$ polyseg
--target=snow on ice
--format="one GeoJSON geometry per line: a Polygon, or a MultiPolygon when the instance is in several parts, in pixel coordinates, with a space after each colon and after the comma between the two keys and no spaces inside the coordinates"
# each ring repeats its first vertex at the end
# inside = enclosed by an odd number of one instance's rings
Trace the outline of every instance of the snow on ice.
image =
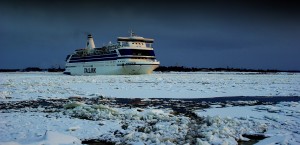
{"type": "Polygon", "coordinates": [[[236,131],[246,131],[250,124],[254,123],[257,125],[253,125],[261,129],[249,133],[263,133],[262,130],[267,129],[264,133],[268,138],[265,139],[257,143],[258,145],[275,144],[290,144],[295,145],[300,144],[300,102],[282,102],[275,105],[268,105],[246,106],[233,107],[219,108],[213,108],[202,110],[194,111],[198,114],[196,115],[207,118],[218,118],[221,120],[215,124],[219,126],[212,125],[206,129],[209,131],[211,127],[214,132],[209,133],[216,136],[220,136],[220,130],[222,133],[222,127],[228,127],[236,131]],[[225,123],[227,119],[234,120],[240,124],[233,124],[235,125],[225,123]],[[241,122],[245,122],[241,124],[241,122]]]}
{"type": "Polygon", "coordinates": [[[58,73],[35,73],[0,73],[0,99],[7,99],[27,100],[41,98],[66,98],[72,96],[84,96],[89,97],[100,96],[126,98],[202,98],[228,96],[300,96],[300,74],[294,73],[259,74],[257,73],[160,73],[148,75],[134,75],[130,76],[126,75],[110,76],[111,75],[88,76],[69,76],[58,73]]]}
{"type": "Polygon", "coordinates": [[[143,109],[137,108],[113,108],[103,105],[90,105],[82,104],[73,108],[63,109],[62,112],[54,113],[33,112],[39,109],[24,109],[30,113],[24,113],[14,110],[17,112],[1,113],[2,122],[1,127],[0,139],[4,144],[13,141],[17,143],[26,144],[46,142],[47,135],[47,131],[56,131],[71,136],[69,141],[77,142],[75,138],[85,139],[94,138],[114,142],[118,144],[122,143],[129,144],[141,143],[146,144],[194,144],[199,142],[209,144],[222,144],[220,143],[237,144],[237,140],[246,140],[241,134],[248,133],[264,132],[266,126],[253,122],[244,122],[231,119],[222,119],[218,117],[208,117],[202,120],[197,121],[182,115],[173,115],[172,110],[148,108],[143,109]]]}
{"type": "MultiPolygon", "coordinates": [[[[254,105],[257,101],[240,101],[223,105],[216,103],[210,103],[211,107],[194,111],[195,116],[190,116],[176,112],[171,109],[159,107],[121,107],[99,104],[88,104],[81,102],[70,101],[61,108],[44,108],[40,106],[34,108],[30,106],[18,108],[0,109],[0,144],[79,144],[83,141],[94,139],[119,144],[208,144],[235,144],[239,142],[252,140],[248,135],[261,135],[267,137],[256,144],[300,144],[300,110],[300,102],[281,102],[276,104],[262,105],[254,105]],[[244,105],[236,107],[235,103],[244,105]]],[[[9,102],[31,100],[69,98],[93,97],[144,98],[141,102],[154,101],[148,98],[201,98],[235,96],[300,96],[300,74],[281,73],[271,74],[243,73],[160,73],[148,75],[129,76],[125,75],[117,76],[68,76],[57,73],[0,73],[0,102],[9,102]]]]}
{"type": "Polygon", "coordinates": [[[257,144],[299,144],[300,132],[299,116],[300,102],[282,102],[274,105],[240,106],[234,106],[222,108],[211,108],[203,110],[196,110],[197,117],[189,117],[182,114],[177,115],[170,109],[114,107],[98,104],[89,105],[82,103],[75,103],[78,105],[72,105],[66,104],[67,107],[62,108],[58,111],[47,113],[38,108],[29,108],[5,110],[0,113],[1,117],[0,127],[0,144],[35,144],[51,142],[55,134],[63,134],[67,140],[56,140],[60,142],[78,143],[78,139],[83,140],[95,139],[112,142],[119,144],[218,144],[238,144],[238,141],[250,141],[245,135],[262,135],[268,137],[257,144]],[[48,135],[47,132],[52,134],[48,135]]]}

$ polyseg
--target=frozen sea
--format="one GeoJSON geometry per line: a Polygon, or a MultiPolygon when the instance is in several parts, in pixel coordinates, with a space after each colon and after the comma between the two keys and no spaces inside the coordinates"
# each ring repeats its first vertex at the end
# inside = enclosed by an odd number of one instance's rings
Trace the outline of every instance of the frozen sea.
{"type": "Polygon", "coordinates": [[[300,96],[300,73],[271,73],[263,74],[259,73],[223,72],[204,72],[182,73],[177,72],[163,73],[156,73],[149,75],[122,75],[114,76],[110,75],[88,76],[70,76],[59,73],[37,72],[18,72],[14,73],[0,73],[0,119],[0,144],[81,144],[83,140],[98,140],[110,142],[117,144],[207,144],[239,144],[243,142],[249,142],[253,139],[246,137],[253,135],[259,135],[267,138],[251,143],[264,144],[300,144],[300,101],[279,102],[267,104],[261,104],[256,101],[237,101],[226,104],[214,103],[205,103],[209,106],[205,108],[194,108],[194,117],[178,113],[169,108],[153,107],[121,107],[117,105],[89,104],[88,102],[71,100],[65,103],[63,108],[47,108],[43,106],[33,107],[29,105],[25,106],[11,107],[15,102],[29,102],[35,100],[41,100],[62,99],[67,100],[71,97],[88,98],[140,98],[147,102],[151,98],[166,98],[173,99],[227,97],[242,96],[247,97],[251,96],[272,97],[283,97],[300,96]],[[233,104],[244,104],[242,105],[231,105],[233,104]],[[5,104],[9,106],[5,108],[5,104]]]}
{"type": "Polygon", "coordinates": [[[157,73],[149,75],[116,75],[80,76],[72,76],[64,75],[61,73],[32,73],[0,73],[0,99],[9,98],[15,100],[23,100],[43,98],[64,98],[72,96],[100,96],[123,98],[204,98],[215,97],[238,96],[300,96],[300,73],[282,73],[270,74],[248,73],[196,73],[178,73],[174,72],[168,73],[157,73]]]}

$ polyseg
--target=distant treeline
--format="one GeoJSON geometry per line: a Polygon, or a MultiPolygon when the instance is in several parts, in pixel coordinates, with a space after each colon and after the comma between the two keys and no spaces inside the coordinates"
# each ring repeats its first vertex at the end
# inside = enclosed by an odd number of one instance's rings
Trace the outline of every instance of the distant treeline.
{"type": "MultiPolygon", "coordinates": [[[[300,72],[299,70],[290,70],[286,71],[270,69],[262,70],[264,69],[252,69],[234,68],[228,68],[230,67],[224,68],[197,68],[193,67],[175,66],[159,66],[158,68],[153,71],[162,72],[261,72],[265,73],[269,72],[273,73],[280,72],[300,72]]],[[[40,72],[62,72],[66,69],[60,67],[56,68],[55,67],[44,69],[37,67],[28,67],[24,69],[0,69],[0,72],[33,72],[31,71],[40,72]]]]}
{"type": "Polygon", "coordinates": [[[172,72],[170,71],[179,72],[274,72],[272,73],[281,72],[300,72],[300,71],[292,70],[284,71],[280,70],[268,69],[265,70],[261,69],[252,69],[234,68],[228,68],[230,67],[224,68],[197,68],[193,67],[175,66],[160,66],[154,71],[167,72],[172,72]]]}
{"type": "Polygon", "coordinates": [[[44,69],[37,67],[28,67],[24,69],[0,69],[0,72],[46,72],[44,71],[51,72],[62,72],[66,69],[62,68],[58,67],[59,68],[52,68],[44,69]]]}

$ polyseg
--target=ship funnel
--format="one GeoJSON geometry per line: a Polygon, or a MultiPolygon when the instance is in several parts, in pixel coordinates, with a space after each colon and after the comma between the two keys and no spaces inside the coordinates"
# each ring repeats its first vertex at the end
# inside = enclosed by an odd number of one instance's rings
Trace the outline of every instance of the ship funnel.
{"type": "Polygon", "coordinates": [[[86,48],[90,49],[94,49],[95,47],[94,41],[92,35],[90,34],[89,33],[88,38],[86,48]]]}

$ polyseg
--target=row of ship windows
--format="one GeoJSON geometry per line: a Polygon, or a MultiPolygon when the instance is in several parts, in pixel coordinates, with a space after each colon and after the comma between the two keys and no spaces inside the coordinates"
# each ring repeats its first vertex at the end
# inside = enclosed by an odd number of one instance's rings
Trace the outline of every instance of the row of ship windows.
{"type": "Polygon", "coordinates": [[[131,43],[133,44],[144,45],[144,43],[131,43]]]}
{"type": "Polygon", "coordinates": [[[118,42],[120,46],[124,47],[128,47],[130,43],[131,44],[134,44],[143,46],[151,48],[152,43],[148,43],[138,42],[123,42],[121,45],[120,42],[118,42]]]}

